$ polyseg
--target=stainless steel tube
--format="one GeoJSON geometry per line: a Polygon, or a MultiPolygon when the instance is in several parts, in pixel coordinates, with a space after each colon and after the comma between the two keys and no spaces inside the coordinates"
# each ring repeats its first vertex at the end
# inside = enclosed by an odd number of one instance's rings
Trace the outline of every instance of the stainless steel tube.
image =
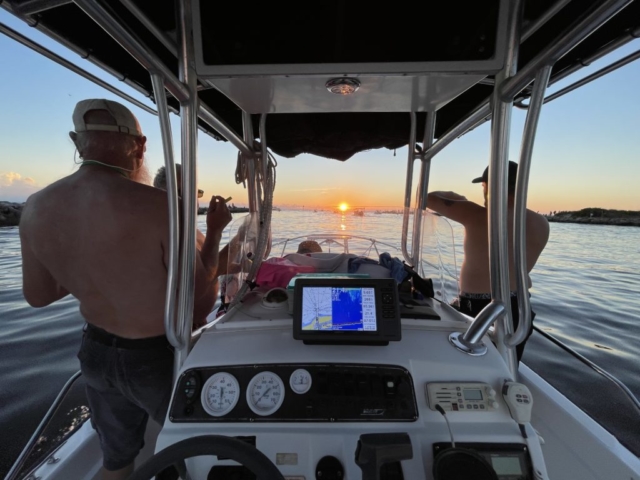
{"type": "Polygon", "coordinates": [[[545,93],[552,67],[546,65],[536,76],[531,103],[531,107],[528,112],[525,124],[518,169],[515,195],[513,240],[514,244],[514,263],[516,279],[518,300],[519,322],[517,330],[510,336],[506,338],[506,345],[515,346],[525,341],[530,330],[532,322],[529,295],[529,282],[526,241],[526,222],[527,216],[526,209],[529,177],[532,154],[539,119],[545,93]]]}
{"type": "Polygon", "coordinates": [[[186,102],[189,98],[189,92],[184,84],[179,81],[174,75],[169,68],[136,38],[120,23],[115,19],[103,8],[101,4],[92,0],[73,0],[77,5],[91,18],[101,27],[144,67],[149,71],[156,71],[164,77],[166,87],[173,96],[181,102],[186,102]]]}
{"type": "MultiPolygon", "coordinates": [[[[640,49],[591,74],[548,96],[544,100],[545,104],[558,98],[597,79],[610,73],[640,58],[640,49]]],[[[528,109],[529,105],[522,104],[521,102],[516,102],[515,106],[519,108],[528,109]]]]}
{"type": "Polygon", "coordinates": [[[118,89],[106,82],[46,48],[28,38],[4,24],[0,23],[0,32],[36,52],[90,81],[105,89],[149,113],[157,116],[157,112],[150,107],[118,89]]]}
{"type": "Polygon", "coordinates": [[[152,72],[151,77],[158,110],[164,155],[166,176],[166,187],[168,203],[169,223],[169,260],[167,276],[167,284],[164,317],[165,330],[167,338],[171,345],[178,349],[183,346],[182,341],[176,334],[176,295],[178,291],[179,271],[179,242],[180,236],[177,185],[171,128],[163,78],[158,74],[152,72]]]}
{"type": "MultiPolygon", "coordinates": [[[[257,184],[255,162],[255,155],[253,154],[250,156],[243,157],[247,167],[247,185],[249,209],[250,212],[259,212],[259,202],[257,192],[257,184]]],[[[254,141],[253,125],[252,123],[251,114],[244,111],[242,112],[243,132],[244,141],[249,145],[253,145],[254,141]]]]}
{"type": "Polygon", "coordinates": [[[14,5],[14,8],[18,9],[23,15],[33,15],[39,13],[72,3],[74,0],[26,0],[18,5],[14,5]]]}
{"type": "Polygon", "coordinates": [[[552,65],[566,54],[596,30],[611,17],[634,0],[607,0],[591,14],[574,27],[551,42],[551,47],[542,51],[522,68],[519,72],[503,84],[500,88],[500,98],[504,100],[512,99],[516,95],[530,83],[541,68],[548,65],[552,65]]]}
{"type": "Polygon", "coordinates": [[[260,147],[261,151],[262,167],[262,175],[263,181],[266,181],[268,170],[269,161],[268,152],[267,141],[266,126],[267,114],[263,113],[260,118],[259,129],[260,147]]]}
{"type": "Polygon", "coordinates": [[[67,393],[73,385],[76,380],[81,377],[81,371],[76,371],[67,381],[58,394],[49,408],[20,454],[3,480],[15,480],[19,478],[28,480],[34,476],[28,477],[19,474],[28,472],[21,472],[21,471],[32,449],[39,439],[65,397],[67,393]]]}
{"type": "Polygon", "coordinates": [[[451,143],[469,130],[483,123],[491,118],[491,110],[488,98],[480,104],[463,120],[448,130],[442,135],[438,139],[427,151],[423,152],[423,158],[432,158],[438,153],[451,143]]]}
{"type": "Polygon", "coordinates": [[[555,75],[550,81],[548,86],[552,85],[594,62],[620,48],[635,39],[640,38],[640,26],[628,31],[613,41],[607,44],[585,59],[580,59],[577,63],[570,67],[565,69],[560,73],[555,75]]]}
{"type": "MultiPolygon", "coordinates": [[[[199,108],[198,115],[202,120],[213,128],[243,153],[247,155],[254,155],[253,150],[243,141],[241,137],[222,120],[206,105],[200,103],[199,108]]],[[[177,47],[171,38],[170,38],[162,31],[130,0],[120,0],[143,25],[172,53],[177,57],[178,53],[177,47]]]]}
{"type": "Polygon", "coordinates": [[[469,344],[474,344],[479,343],[492,325],[504,315],[507,310],[502,302],[493,301],[486,306],[485,306],[477,316],[467,331],[463,334],[462,339],[469,344]]]}
{"type": "Polygon", "coordinates": [[[145,27],[175,56],[178,57],[178,51],[175,42],[171,39],[152,22],[149,19],[132,0],[119,0],[145,27]]]}
{"type": "MultiPolygon", "coordinates": [[[[424,152],[424,156],[432,158],[457,138],[487,121],[491,118],[490,96],[482,102],[464,119],[456,125],[455,125],[442,135],[438,139],[431,147],[428,151],[424,152]]],[[[559,11],[571,0],[559,0],[541,16],[523,30],[521,42],[527,39],[555,15],[559,11]]],[[[479,83],[495,85],[495,81],[489,81],[486,79],[479,83]]]]}
{"type": "Polygon", "coordinates": [[[252,156],[256,155],[253,149],[243,139],[212,111],[209,107],[202,103],[201,102],[198,113],[200,118],[206,123],[212,127],[217,131],[239,150],[243,155],[252,156]]]}
{"type": "Polygon", "coordinates": [[[415,265],[412,256],[408,250],[408,234],[409,216],[411,204],[414,163],[416,157],[415,153],[416,137],[416,113],[412,111],[410,114],[410,135],[408,147],[407,162],[404,205],[401,238],[401,249],[406,262],[411,265],[415,265]]]}
{"type": "Polygon", "coordinates": [[[28,16],[20,14],[20,11],[6,2],[0,3],[0,7],[14,15],[28,25],[43,33],[61,45],[67,48],[78,55],[83,59],[89,61],[103,70],[142,94],[147,97],[151,97],[151,92],[140,86],[137,82],[133,81],[120,72],[117,71],[93,56],[90,52],[79,47],[70,41],[45,27],[36,20],[28,16]]]}
{"type": "MultiPolygon", "coordinates": [[[[421,275],[423,274],[421,263],[422,227],[423,214],[427,204],[427,198],[430,175],[431,157],[421,158],[421,165],[420,176],[416,196],[416,207],[414,210],[413,227],[412,250],[413,265],[417,272],[421,275]]],[[[435,131],[436,117],[436,110],[427,112],[427,117],[423,139],[423,151],[426,151],[433,144],[435,131]]]]}
{"type": "MultiPolygon", "coordinates": [[[[488,224],[489,246],[490,278],[492,302],[504,305],[510,304],[508,224],[508,201],[507,197],[508,177],[508,152],[512,105],[511,101],[503,101],[500,97],[501,85],[514,74],[517,65],[519,45],[521,12],[523,1],[516,0],[510,3],[508,19],[507,45],[504,70],[496,76],[496,84],[492,97],[493,115],[491,127],[491,142],[489,172],[489,186],[488,224]]],[[[495,335],[496,346],[506,362],[514,378],[517,372],[517,362],[513,348],[506,346],[503,340],[513,331],[511,309],[506,307],[502,321],[496,322],[495,335]]]]}
{"type": "Polygon", "coordinates": [[[197,199],[196,190],[197,131],[197,117],[198,105],[196,73],[193,69],[194,61],[194,53],[192,23],[192,0],[179,0],[179,22],[180,38],[179,61],[180,79],[190,95],[180,103],[181,129],[182,186],[182,232],[180,266],[181,270],[178,309],[177,333],[183,347],[174,351],[174,379],[188,354],[190,346],[194,307],[195,275],[197,199]]]}
{"type": "Polygon", "coordinates": [[[523,26],[523,31],[521,39],[521,43],[525,41],[537,31],[550,19],[554,16],[568,4],[572,0],[559,0],[555,3],[539,17],[535,20],[529,24],[523,26]]]}

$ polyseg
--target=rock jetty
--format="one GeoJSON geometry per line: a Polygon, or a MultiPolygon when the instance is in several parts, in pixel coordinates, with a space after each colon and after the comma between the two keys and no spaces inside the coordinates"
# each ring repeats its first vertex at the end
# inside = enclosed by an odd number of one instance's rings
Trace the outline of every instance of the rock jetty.
{"type": "Polygon", "coordinates": [[[0,201],[0,227],[4,227],[17,226],[19,223],[24,203],[16,203],[12,202],[0,201]]]}
{"type": "Polygon", "coordinates": [[[630,226],[636,226],[640,227],[640,211],[610,210],[598,208],[586,208],[578,211],[570,211],[552,212],[545,216],[549,222],[586,224],[603,225],[630,226]]]}

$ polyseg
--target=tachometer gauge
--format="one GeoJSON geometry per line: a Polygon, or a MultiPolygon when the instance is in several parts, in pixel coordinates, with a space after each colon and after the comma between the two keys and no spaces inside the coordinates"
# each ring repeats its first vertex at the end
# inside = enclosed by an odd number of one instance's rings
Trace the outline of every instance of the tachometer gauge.
{"type": "Polygon", "coordinates": [[[209,415],[216,417],[220,417],[225,415],[231,411],[237,404],[240,394],[240,388],[237,380],[233,375],[223,372],[219,372],[210,377],[204,384],[201,395],[201,402],[204,409],[209,415]]]}
{"type": "Polygon", "coordinates": [[[247,388],[246,397],[249,408],[255,413],[261,416],[267,416],[276,412],[282,404],[285,392],[284,385],[279,376],[271,372],[264,371],[258,374],[251,380],[247,388]]]}
{"type": "Polygon", "coordinates": [[[311,387],[312,381],[311,374],[307,370],[303,369],[296,369],[292,374],[289,381],[290,386],[295,393],[299,394],[303,394],[309,391],[311,387]]]}

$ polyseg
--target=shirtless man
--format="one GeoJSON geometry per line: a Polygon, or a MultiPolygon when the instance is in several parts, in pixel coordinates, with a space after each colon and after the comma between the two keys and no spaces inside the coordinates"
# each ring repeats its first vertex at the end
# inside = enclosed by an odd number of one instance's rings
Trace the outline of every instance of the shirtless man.
{"type": "MultiPolygon", "coordinates": [[[[453,192],[432,192],[428,194],[428,208],[452,220],[459,222],[465,227],[464,250],[464,258],[460,275],[460,290],[459,305],[460,311],[474,317],[491,301],[488,226],[488,212],[487,208],[488,190],[488,166],[481,177],[474,179],[472,183],[482,183],[485,202],[485,207],[469,201],[464,197],[453,192]]],[[[531,271],[548,241],[549,235],[549,226],[545,217],[527,209],[526,218],[527,271],[531,271]]],[[[514,266],[513,234],[514,196],[518,164],[509,161],[508,191],[509,270],[510,274],[511,306],[515,329],[519,320],[516,286],[516,278],[514,266]]],[[[525,342],[521,342],[516,348],[518,361],[523,353],[525,342]]],[[[532,284],[529,278],[529,289],[532,284]]],[[[532,320],[535,315],[532,311],[532,320]]],[[[531,334],[529,330],[527,337],[531,334]]]]}
{"type": "MultiPolygon", "coordinates": [[[[104,459],[103,479],[125,479],[133,469],[133,462],[142,446],[148,416],[162,424],[165,418],[172,387],[173,353],[166,339],[163,319],[168,266],[168,210],[165,192],[139,182],[147,178],[144,157],[146,140],[136,119],[130,111],[116,102],[95,99],[78,102],[73,114],[75,130],[70,135],[83,161],[79,170],[29,197],[23,213],[20,228],[23,264],[23,292],[28,304],[42,308],[72,293],[80,302],[80,311],[87,323],[78,357],[87,386],[87,396],[92,415],[91,422],[99,434],[104,459]]],[[[221,233],[232,217],[221,197],[213,197],[209,209],[206,240],[196,259],[194,323],[202,323],[213,306],[215,295],[212,287],[216,274],[221,233]]]]}

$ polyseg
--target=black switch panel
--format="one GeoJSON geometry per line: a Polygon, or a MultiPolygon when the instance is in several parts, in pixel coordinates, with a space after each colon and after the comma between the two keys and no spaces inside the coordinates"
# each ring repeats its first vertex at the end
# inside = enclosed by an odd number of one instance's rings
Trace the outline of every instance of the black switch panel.
{"type": "Polygon", "coordinates": [[[403,367],[384,365],[324,364],[265,364],[265,365],[233,366],[192,369],[181,375],[170,409],[170,421],[175,422],[342,422],[416,421],[418,416],[414,385],[410,373],[403,367]],[[247,404],[246,397],[247,386],[253,377],[263,371],[273,372],[281,378],[285,387],[284,399],[280,408],[270,416],[262,417],[253,413],[247,404]],[[238,403],[226,416],[214,417],[205,412],[201,403],[202,387],[211,376],[220,372],[225,372],[234,376],[238,381],[240,388],[238,403]],[[307,393],[297,394],[290,387],[289,378],[296,369],[306,369],[312,377],[311,387],[307,393]]]}

